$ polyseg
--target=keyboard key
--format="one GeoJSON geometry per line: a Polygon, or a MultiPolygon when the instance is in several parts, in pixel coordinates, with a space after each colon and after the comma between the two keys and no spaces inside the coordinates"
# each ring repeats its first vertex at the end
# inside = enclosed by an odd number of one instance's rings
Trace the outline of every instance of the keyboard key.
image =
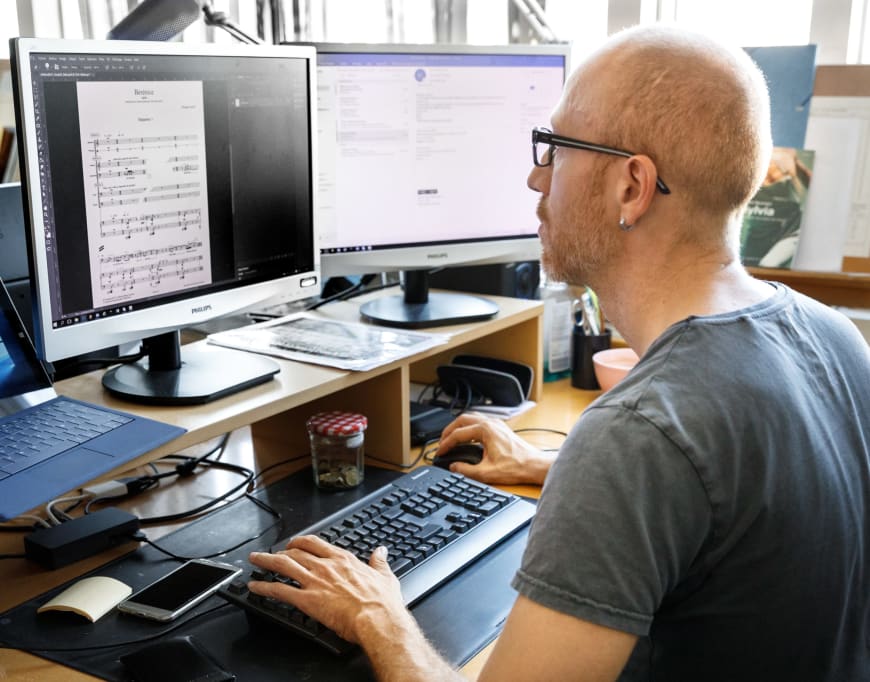
{"type": "Polygon", "coordinates": [[[401,557],[389,563],[391,569],[396,576],[400,577],[409,569],[414,565],[408,558],[401,557]]]}

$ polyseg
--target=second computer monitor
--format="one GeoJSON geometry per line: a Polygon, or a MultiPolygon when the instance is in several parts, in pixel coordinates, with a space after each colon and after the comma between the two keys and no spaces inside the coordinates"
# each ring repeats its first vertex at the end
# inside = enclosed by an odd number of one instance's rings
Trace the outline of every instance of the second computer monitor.
{"type": "Polygon", "coordinates": [[[425,274],[429,269],[460,265],[536,260],[540,250],[535,212],[537,196],[524,185],[532,163],[530,132],[534,126],[546,125],[561,93],[568,66],[568,45],[499,47],[379,45],[320,45],[318,49],[319,188],[318,195],[323,275],[327,276],[405,270],[406,297],[384,297],[363,306],[362,315],[380,323],[409,327],[422,327],[490,317],[498,307],[482,298],[429,293],[425,274]]]}
{"type": "Polygon", "coordinates": [[[270,378],[279,368],[268,358],[237,352],[225,359],[210,349],[179,347],[179,329],[280,298],[287,300],[309,296],[318,289],[314,194],[316,167],[315,53],[311,47],[218,46],[151,42],[15,39],[12,48],[15,99],[37,309],[36,338],[44,359],[51,361],[147,337],[148,361],[115,368],[104,376],[104,386],[117,395],[148,402],[203,402],[270,378]]]}

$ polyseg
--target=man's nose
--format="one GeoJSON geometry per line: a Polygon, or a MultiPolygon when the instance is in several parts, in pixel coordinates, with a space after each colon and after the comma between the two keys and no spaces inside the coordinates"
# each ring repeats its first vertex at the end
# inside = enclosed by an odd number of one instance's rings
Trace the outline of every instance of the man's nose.
{"type": "Polygon", "coordinates": [[[551,166],[545,167],[533,166],[527,178],[527,185],[531,190],[536,191],[542,194],[548,194],[551,174],[551,166]]]}

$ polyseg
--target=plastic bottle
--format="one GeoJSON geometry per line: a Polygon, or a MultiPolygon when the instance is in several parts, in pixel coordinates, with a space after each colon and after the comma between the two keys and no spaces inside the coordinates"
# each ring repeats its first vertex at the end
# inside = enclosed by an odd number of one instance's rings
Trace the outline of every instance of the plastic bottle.
{"type": "Polygon", "coordinates": [[[572,290],[566,283],[553,280],[541,272],[540,298],[545,304],[543,317],[544,331],[544,381],[554,381],[569,376],[571,372],[571,340],[574,323],[574,299],[572,290]]]}

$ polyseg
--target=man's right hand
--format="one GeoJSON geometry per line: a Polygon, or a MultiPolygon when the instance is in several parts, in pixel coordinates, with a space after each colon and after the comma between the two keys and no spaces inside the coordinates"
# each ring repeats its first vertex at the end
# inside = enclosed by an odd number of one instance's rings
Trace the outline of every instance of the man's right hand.
{"type": "Polygon", "coordinates": [[[449,470],[489,484],[542,484],[555,458],[555,453],[544,452],[534,447],[516,434],[501,420],[473,413],[467,413],[459,416],[443,430],[436,456],[445,453],[458,444],[472,441],[480,443],[484,449],[483,459],[476,465],[459,462],[452,463],[449,470]]]}

